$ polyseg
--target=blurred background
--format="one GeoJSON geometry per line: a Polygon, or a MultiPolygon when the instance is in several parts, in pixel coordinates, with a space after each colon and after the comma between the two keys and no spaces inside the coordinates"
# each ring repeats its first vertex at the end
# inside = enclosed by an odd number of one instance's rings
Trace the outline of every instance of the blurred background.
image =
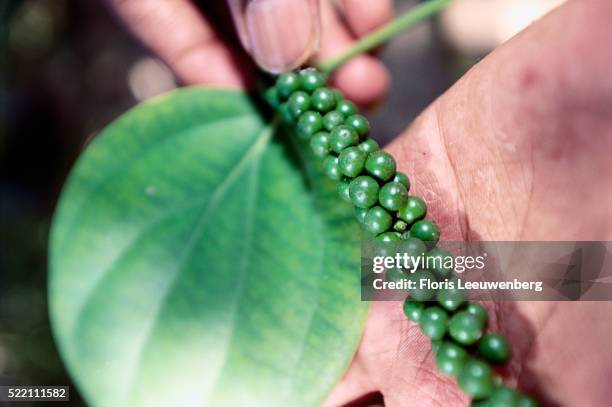
{"type": "MultiPolygon", "coordinates": [[[[69,170],[88,140],[111,121],[135,104],[180,85],[166,66],[136,42],[112,16],[101,0],[0,0],[0,384],[71,385],[70,380],[61,363],[50,332],[46,302],[47,240],[50,221],[57,198],[69,170]]],[[[477,61],[498,45],[562,1],[558,0],[458,0],[440,16],[402,35],[385,48],[380,55],[390,68],[394,82],[386,101],[368,113],[376,138],[382,143],[387,143],[401,132],[419,112],[441,94],[477,61]]],[[[407,10],[418,2],[411,0],[396,0],[397,13],[407,10]]],[[[81,405],[76,389],[71,389],[72,405],[81,405]]]]}

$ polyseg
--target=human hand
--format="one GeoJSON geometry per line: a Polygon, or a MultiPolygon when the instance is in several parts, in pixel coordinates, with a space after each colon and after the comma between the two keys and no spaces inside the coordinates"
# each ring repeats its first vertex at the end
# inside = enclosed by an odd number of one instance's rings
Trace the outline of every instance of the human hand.
{"type": "MultiPolygon", "coordinates": [[[[230,43],[211,22],[210,12],[212,8],[218,8],[220,2],[213,6],[202,3],[203,15],[191,0],[162,1],[158,0],[105,0],[137,37],[163,59],[185,84],[193,84],[242,87],[252,85],[253,67],[238,45],[230,43]]],[[[322,0],[320,4],[321,34],[320,49],[314,60],[321,60],[338,54],[350,47],[354,40],[389,20],[392,14],[392,0],[342,0],[345,25],[328,0],[322,0]]],[[[385,67],[371,55],[362,55],[348,62],[334,74],[332,81],[347,97],[362,105],[374,103],[386,93],[389,83],[389,76],[385,67]]],[[[317,0],[250,0],[259,7],[252,7],[253,14],[249,19],[260,25],[270,24],[285,19],[290,24],[296,13],[301,13],[317,0]]],[[[289,58],[281,53],[283,49],[290,49],[291,41],[285,41],[284,47],[267,47],[260,45],[250,50],[260,62],[267,61],[277,67],[289,58]]],[[[229,16],[219,23],[224,26],[233,25],[229,16]]],[[[228,0],[231,4],[243,0],[228,0]]],[[[283,27],[276,31],[284,31],[283,27]]]]}
{"type": "MultiPolygon", "coordinates": [[[[612,38],[612,3],[602,0],[571,0],[488,56],[423,113],[416,121],[388,150],[397,158],[399,168],[410,176],[415,194],[423,197],[429,205],[431,217],[440,224],[445,240],[610,240],[612,236],[612,97],[612,50],[602,40],[612,38]]],[[[612,302],[517,302],[489,304],[492,330],[506,335],[512,344],[514,357],[502,373],[507,382],[536,397],[544,405],[595,407],[610,405],[612,390],[609,384],[612,362],[609,339],[612,335],[612,302]]],[[[362,340],[350,369],[324,406],[338,406],[372,392],[381,392],[387,407],[412,406],[467,406],[468,401],[453,379],[442,375],[434,366],[428,339],[403,315],[401,303],[373,303],[362,340]]]]}

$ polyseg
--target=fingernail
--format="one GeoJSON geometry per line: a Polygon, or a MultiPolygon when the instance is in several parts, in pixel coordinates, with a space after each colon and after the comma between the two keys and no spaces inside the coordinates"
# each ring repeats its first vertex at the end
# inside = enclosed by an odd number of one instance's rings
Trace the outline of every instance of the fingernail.
{"type": "Polygon", "coordinates": [[[296,68],[312,55],[318,48],[320,25],[319,19],[318,0],[229,0],[232,11],[243,46],[248,50],[259,66],[270,73],[278,73],[296,68]]]}

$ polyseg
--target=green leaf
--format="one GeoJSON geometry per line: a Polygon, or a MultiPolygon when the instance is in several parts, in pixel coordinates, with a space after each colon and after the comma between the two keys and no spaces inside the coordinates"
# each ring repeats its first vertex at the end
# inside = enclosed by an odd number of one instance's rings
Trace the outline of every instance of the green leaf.
{"type": "Polygon", "coordinates": [[[95,139],[76,164],[63,191],[52,227],[50,262],[50,315],[61,354],[88,403],[99,406],[314,406],[321,402],[346,369],[360,337],[367,308],[359,299],[359,232],[348,205],[341,202],[332,183],[323,178],[303,147],[292,144],[291,137],[275,133],[273,125],[267,124],[246,94],[236,91],[183,89],[141,105],[114,122],[95,139]]]}

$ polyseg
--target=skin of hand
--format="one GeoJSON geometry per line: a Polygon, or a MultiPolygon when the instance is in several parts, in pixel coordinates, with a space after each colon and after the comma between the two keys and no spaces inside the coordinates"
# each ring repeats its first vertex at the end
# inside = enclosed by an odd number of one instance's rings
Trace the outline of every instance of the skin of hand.
{"type": "MultiPolygon", "coordinates": [[[[437,100],[388,149],[397,159],[400,170],[406,172],[414,182],[410,193],[422,196],[428,202],[430,217],[440,223],[443,239],[522,240],[612,240],[612,76],[609,71],[612,66],[612,3],[606,0],[570,0],[489,55],[437,100]]],[[[509,365],[501,371],[506,382],[536,396],[541,405],[595,407],[608,405],[612,395],[609,378],[612,374],[612,355],[609,344],[612,333],[612,302],[520,302],[489,305],[492,331],[503,333],[512,342],[513,356],[509,365]]],[[[428,339],[402,314],[401,303],[373,303],[364,334],[351,366],[325,402],[324,407],[338,407],[372,392],[380,392],[387,407],[423,406],[448,407],[469,405],[469,399],[458,389],[455,380],[438,372],[434,365],[428,339]]],[[[242,69],[247,59],[230,49],[189,0],[106,0],[139,38],[171,66],[184,83],[238,87],[250,84],[249,72],[242,69]]],[[[327,1],[322,2],[323,38],[319,58],[332,56],[347,48],[353,40],[390,19],[391,1],[343,0],[344,11],[350,30],[343,26],[327,1]]],[[[377,100],[386,92],[389,80],[387,70],[367,54],[344,65],[334,77],[335,84],[351,99],[364,105],[377,100]]],[[[366,402],[352,405],[378,405],[366,402]]]]}
{"type": "MultiPolygon", "coordinates": [[[[105,0],[131,31],[147,46],[164,60],[185,84],[233,87],[247,87],[253,84],[253,66],[238,46],[228,43],[211,23],[211,18],[201,12],[191,0],[105,0]]],[[[324,0],[319,3],[322,30],[320,48],[314,60],[322,60],[340,53],[350,47],[355,39],[371,31],[392,18],[392,0],[341,0],[342,18],[334,9],[330,1],[324,0]]],[[[389,84],[389,73],[382,63],[371,55],[361,55],[341,67],[332,77],[332,84],[340,89],[346,97],[361,105],[369,105],[377,102],[386,94],[389,84]]],[[[220,2],[212,6],[202,1],[203,8],[218,7],[220,2]]],[[[228,17],[227,24],[232,24],[228,17]]]]}
{"type": "MultiPolygon", "coordinates": [[[[412,193],[422,196],[429,205],[431,217],[439,222],[445,240],[610,240],[612,236],[612,49],[612,2],[604,0],[570,0],[490,54],[428,108],[387,150],[397,158],[399,169],[406,172],[414,182],[412,193]]],[[[492,330],[506,334],[514,348],[511,362],[502,372],[506,382],[536,397],[542,406],[596,407],[610,405],[612,365],[612,302],[517,302],[489,304],[492,330]]],[[[459,389],[455,380],[438,372],[434,364],[429,343],[416,324],[405,319],[400,302],[373,303],[360,346],[350,368],[325,403],[325,407],[339,406],[371,392],[381,392],[387,407],[427,406],[448,407],[469,405],[469,400],[459,389]]]]}

